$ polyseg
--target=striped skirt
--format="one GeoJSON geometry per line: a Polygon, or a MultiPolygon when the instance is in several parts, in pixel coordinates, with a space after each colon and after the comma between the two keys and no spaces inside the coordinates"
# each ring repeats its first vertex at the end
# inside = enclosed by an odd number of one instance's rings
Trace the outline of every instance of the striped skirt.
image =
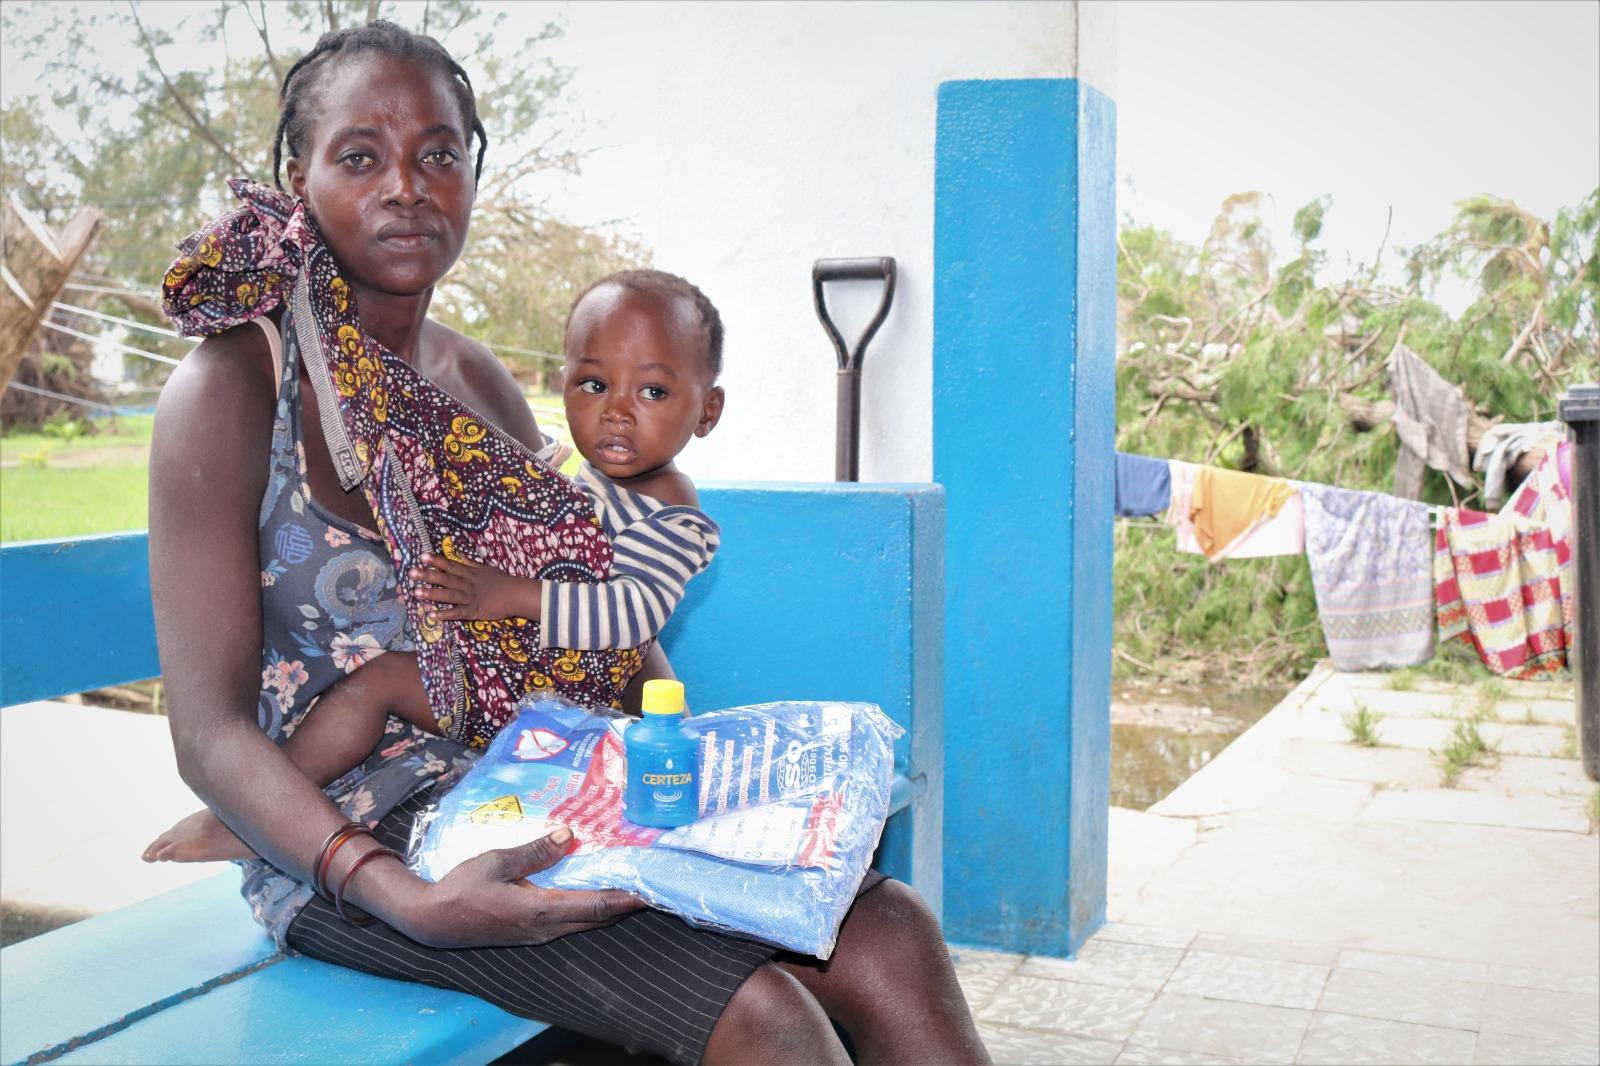
{"type": "MultiPolygon", "coordinates": [[[[606,927],[569,935],[540,946],[440,950],[420,945],[380,922],[360,928],[342,921],[327,902],[315,897],[288,926],[289,946],[310,957],[385,977],[423,983],[473,994],[517,1015],[550,1023],[638,1052],[647,1051],[681,1063],[698,1063],[721,1011],[751,972],[779,952],[774,947],[690,926],[679,918],[653,910],[637,911],[606,927]]],[[[377,825],[378,841],[404,853],[414,817],[428,806],[432,795],[426,791],[400,805],[377,825]]],[[[870,872],[862,890],[882,880],[870,872]]]]}

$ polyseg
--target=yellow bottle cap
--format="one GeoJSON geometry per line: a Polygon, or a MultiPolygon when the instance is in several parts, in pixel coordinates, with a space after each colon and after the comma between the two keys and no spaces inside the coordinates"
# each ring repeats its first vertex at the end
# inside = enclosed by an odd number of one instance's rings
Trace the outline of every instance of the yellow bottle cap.
{"type": "Polygon", "coordinates": [[[666,715],[681,715],[685,708],[685,691],[682,683],[675,680],[648,680],[644,686],[642,698],[642,709],[645,714],[666,715]]]}

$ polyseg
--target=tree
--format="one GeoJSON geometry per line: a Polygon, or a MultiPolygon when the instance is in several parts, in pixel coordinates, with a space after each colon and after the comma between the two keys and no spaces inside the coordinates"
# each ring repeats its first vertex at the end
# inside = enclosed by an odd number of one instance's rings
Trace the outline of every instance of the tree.
{"type": "MultiPolygon", "coordinates": [[[[137,3],[115,5],[6,4],[0,27],[9,54],[49,56],[37,94],[11,100],[0,114],[5,186],[45,221],[57,224],[80,204],[98,205],[110,218],[92,254],[92,271],[122,287],[153,295],[178,239],[233,203],[224,182],[239,174],[270,183],[281,77],[322,32],[383,17],[406,22],[396,5],[369,0],[299,0],[286,4],[226,0],[195,9],[173,27],[157,26],[137,3]],[[100,57],[110,42],[141,58],[134,74],[124,77],[100,57]],[[75,123],[76,130],[53,128],[44,121],[46,103],[75,123]]],[[[562,324],[571,298],[593,279],[640,260],[640,250],[610,234],[586,231],[555,216],[531,189],[541,171],[576,171],[579,157],[555,109],[568,75],[546,53],[560,27],[547,23],[516,43],[506,11],[489,14],[466,0],[430,0],[410,25],[439,39],[475,78],[480,117],[492,136],[468,248],[435,297],[440,318],[485,342],[530,352],[560,352],[562,324]]],[[[526,381],[537,381],[554,368],[551,360],[509,352],[508,364],[526,381]]],[[[151,301],[131,298],[107,309],[147,321],[157,318],[151,301]]],[[[158,350],[180,355],[182,344],[158,350]]]]}
{"type": "MultiPolygon", "coordinates": [[[[1557,399],[1568,384],[1600,378],[1600,195],[1600,188],[1548,224],[1508,201],[1485,197],[1462,202],[1453,225],[1428,243],[1402,251],[1403,279],[1382,281],[1380,260],[1337,283],[1318,281],[1325,254],[1317,246],[1328,197],[1303,206],[1294,216],[1295,254],[1276,268],[1257,193],[1229,197],[1204,245],[1195,248],[1156,228],[1126,222],[1119,235],[1118,447],[1124,450],[1359,489],[1390,490],[1397,448],[1388,424],[1386,357],[1400,338],[1449,380],[1461,384],[1475,413],[1470,443],[1493,422],[1554,419],[1557,399]],[[1433,301],[1439,282],[1447,273],[1474,280],[1477,298],[1457,317],[1433,301]]],[[[1177,673],[1200,673],[1208,665],[1241,679],[1292,676],[1323,652],[1308,571],[1304,559],[1239,560],[1218,567],[1172,550],[1169,539],[1124,526],[1118,530],[1117,625],[1122,656],[1177,673]]],[[[1437,504],[1477,502],[1431,470],[1423,494],[1437,504]]]]}

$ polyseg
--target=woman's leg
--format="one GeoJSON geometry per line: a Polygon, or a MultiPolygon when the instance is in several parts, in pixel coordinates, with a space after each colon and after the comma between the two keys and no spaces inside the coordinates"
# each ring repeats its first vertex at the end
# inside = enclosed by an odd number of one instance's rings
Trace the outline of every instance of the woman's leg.
{"type": "Polygon", "coordinates": [[[801,1063],[819,1066],[848,1066],[850,1060],[817,998],[784,966],[769,962],[756,969],[738,988],[717,1021],[705,1049],[704,1066],[801,1063]]]}
{"type": "MultiPolygon", "coordinates": [[[[843,1048],[814,998],[788,972],[767,964],[775,949],[749,941],[691,927],[678,918],[651,909],[632,913],[611,925],[530,947],[440,950],[419,945],[381,923],[363,927],[349,926],[325,901],[314,897],[288,927],[288,943],[296,950],[316,958],[376,974],[466,991],[522,1016],[539,1019],[635,1051],[649,1051],[681,1063],[844,1063],[843,1048]]],[[[414,819],[430,805],[427,792],[411,797],[379,822],[375,832],[380,843],[404,850],[414,819]]]]}
{"type": "Polygon", "coordinates": [[[850,1034],[860,1063],[990,1063],[958,981],[938,923],[916,891],[898,881],[886,880],[859,896],[842,924],[833,955],[825,964],[791,955],[782,956],[780,965],[814,996],[824,1010],[850,1034]]]}

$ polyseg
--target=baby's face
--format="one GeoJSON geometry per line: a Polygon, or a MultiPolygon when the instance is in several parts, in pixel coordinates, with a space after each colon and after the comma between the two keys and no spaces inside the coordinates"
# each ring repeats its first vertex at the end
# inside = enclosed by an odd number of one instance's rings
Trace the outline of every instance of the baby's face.
{"type": "Polygon", "coordinates": [[[690,301],[606,285],[589,293],[575,310],[568,334],[563,399],[575,447],[595,468],[613,480],[624,481],[657,472],[672,461],[692,436],[704,436],[716,424],[722,406],[722,390],[713,385],[697,315],[690,301]]]}

